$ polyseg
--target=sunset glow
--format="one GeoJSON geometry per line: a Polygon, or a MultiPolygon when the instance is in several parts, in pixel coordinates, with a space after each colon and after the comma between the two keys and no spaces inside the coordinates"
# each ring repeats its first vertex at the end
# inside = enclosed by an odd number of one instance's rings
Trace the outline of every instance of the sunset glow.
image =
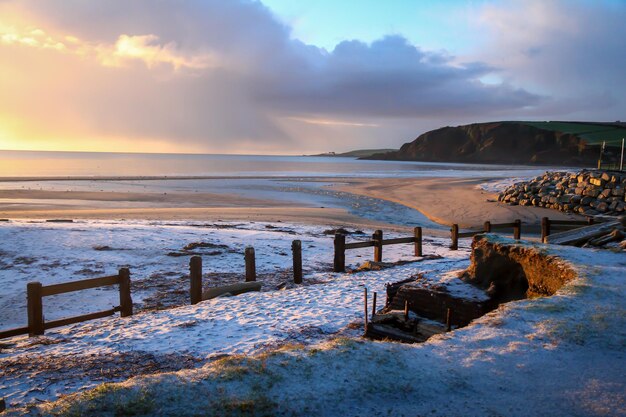
{"type": "Polygon", "coordinates": [[[622,118],[626,105],[616,59],[625,55],[620,17],[625,15],[624,3],[571,1],[561,8],[558,2],[512,2],[507,4],[450,2],[444,9],[462,23],[453,25],[436,3],[420,8],[408,2],[381,7],[334,6],[321,1],[316,9],[279,0],[219,2],[196,5],[165,2],[159,9],[141,0],[122,13],[122,3],[65,5],[30,0],[0,2],[0,92],[0,149],[253,153],[302,153],[378,146],[383,138],[388,146],[397,146],[425,131],[442,126],[489,120],[544,119],[616,120],[622,118]],[[324,16],[337,25],[314,25],[324,16]],[[405,16],[423,23],[415,31],[405,16]]]}

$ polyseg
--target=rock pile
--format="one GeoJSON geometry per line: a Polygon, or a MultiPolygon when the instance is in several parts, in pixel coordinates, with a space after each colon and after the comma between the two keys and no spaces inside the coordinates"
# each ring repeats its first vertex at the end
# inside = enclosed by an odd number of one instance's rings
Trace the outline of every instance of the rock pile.
{"type": "Polygon", "coordinates": [[[626,210],[625,190],[626,186],[626,172],[598,170],[583,170],[579,173],[561,172],[548,172],[530,181],[517,183],[509,187],[499,195],[498,200],[512,205],[535,206],[555,209],[566,212],[577,213],[590,216],[599,214],[606,215],[623,215],[626,210]]]}

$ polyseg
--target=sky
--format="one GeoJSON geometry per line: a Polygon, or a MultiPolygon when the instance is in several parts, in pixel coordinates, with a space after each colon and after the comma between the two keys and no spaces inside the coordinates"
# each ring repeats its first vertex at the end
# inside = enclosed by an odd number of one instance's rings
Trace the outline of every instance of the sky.
{"type": "Polygon", "coordinates": [[[81,0],[0,0],[0,149],[141,152],[287,154],[397,147],[429,130],[443,126],[499,120],[568,120],[613,121],[626,119],[626,0],[526,0],[522,1],[346,0],[132,0],[85,1],[81,0]]]}

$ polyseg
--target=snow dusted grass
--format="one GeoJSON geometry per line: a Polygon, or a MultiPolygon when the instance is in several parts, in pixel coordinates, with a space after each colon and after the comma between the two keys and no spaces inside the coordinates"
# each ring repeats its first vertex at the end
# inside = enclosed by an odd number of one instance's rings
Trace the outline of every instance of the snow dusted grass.
{"type": "MultiPolygon", "coordinates": [[[[267,281],[266,289],[287,279],[291,266],[291,240],[302,239],[305,272],[327,269],[332,262],[332,236],[323,235],[324,228],[290,224],[246,223],[220,222],[214,223],[126,221],[78,221],[70,224],[20,221],[0,224],[0,282],[4,290],[0,293],[0,328],[20,327],[26,325],[26,282],[39,280],[43,285],[116,274],[120,267],[130,267],[133,286],[133,300],[138,308],[149,308],[159,304],[146,302],[163,291],[173,294],[182,292],[171,305],[179,305],[187,301],[189,258],[195,254],[203,257],[206,286],[216,286],[242,280],[244,269],[243,248],[250,245],[256,247],[257,273],[267,281]],[[186,245],[199,242],[209,246],[184,251],[186,245]]],[[[47,320],[107,309],[119,303],[117,287],[102,288],[48,297],[43,301],[47,320]]]]}
{"type": "MultiPolygon", "coordinates": [[[[626,336],[624,298],[626,287],[626,256],[617,253],[525,243],[571,264],[580,276],[563,287],[554,296],[510,302],[467,326],[417,345],[365,341],[345,330],[360,320],[362,287],[381,292],[385,281],[396,281],[422,271],[449,281],[449,270],[467,267],[467,249],[444,254],[455,257],[351,275],[321,273],[327,283],[285,291],[249,294],[229,299],[213,300],[196,305],[132,317],[121,331],[122,318],[63,329],[51,337],[61,343],[13,351],[12,355],[88,355],[94,352],[144,350],[161,353],[181,351],[186,340],[188,353],[230,355],[207,363],[201,368],[138,377],[116,384],[107,384],[51,402],[10,412],[6,415],[34,414],[70,416],[162,415],[357,416],[626,416],[626,336]],[[306,326],[323,330],[320,334],[300,332],[306,326]],[[194,317],[198,325],[179,327],[194,317]]],[[[35,398],[34,394],[13,393],[14,397],[35,398]]],[[[505,243],[514,243],[506,238],[490,237],[505,243]]],[[[428,245],[428,250],[448,251],[428,245]]]]}
{"type": "MultiPolygon", "coordinates": [[[[197,305],[137,314],[128,318],[112,318],[93,321],[48,331],[44,337],[32,339],[18,338],[0,343],[0,391],[11,406],[52,399],[60,395],[95,386],[103,382],[121,381],[133,375],[196,367],[226,355],[240,354],[251,355],[290,343],[315,343],[341,333],[359,334],[361,329],[363,287],[380,292],[382,304],[385,283],[407,278],[422,271],[437,280],[440,273],[465,268],[468,264],[468,240],[463,241],[461,251],[451,252],[443,246],[449,243],[444,239],[431,239],[423,246],[426,254],[446,255],[445,259],[429,259],[384,270],[347,274],[328,273],[332,259],[332,236],[322,235],[324,227],[310,228],[300,226],[256,224],[244,230],[242,225],[226,225],[209,229],[188,225],[133,225],[116,226],[115,232],[143,243],[135,252],[140,255],[146,250],[145,258],[203,238],[222,245],[241,231],[248,236],[265,236],[255,241],[258,269],[269,268],[264,262],[270,258],[270,251],[288,250],[291,240],[297,236],[303,240],[306,285],[261,293],[249,293],[234,297],[209,300],[197,305]],[[153,241],[160,250],[149,248],[153,241]],[[359,331],[351,330],[355,321],[359,331]]],[[[55,237],[63,242],[71,241],[77,246],[75,258],[94,256],[90,249],[94,242],[99,242],[107,227],[107,223],[95,222],[89,229],[84,225],[17,225],[19,231],[32,234],[34,239],[44,239],[37,232],[39,227],[56,229],[55,237]],[[73,237],[78,227],[84,243],[79,245],[73,237]]],[[[412,245],[385,246],[384,259],[390,261],[413,261],[412,245]]],[[[55,308],[65,315],[78,311],[85,302],[77,292],[69,305],[48,305],[44,299],[44,311],[55,308]]],[[[347,259],[349,268],[355,268],[357,264],[372,257],[372,249],[349,250],[347,259]]],[[[243,266],[241,254],[232,255],[229,251],[219,266],[228,272],[243,266]]],[[[291,257],[277,257],[276,265],[285,270],[291,262],[291,257]]],[[[95,255],[109,257],[122,256],[113,251],[96,251],[95,255]]],[[[450,286],[453,292],[468,291],[462,286],[450,286]]],[[[59,258],[63,249],[48,245],[59,258]]],[[[163,261],[172,263],[172,257],[160,256],[163,261]]],[[[219,258],[212,260],[209,264],[216,265],[219,258]]]]}

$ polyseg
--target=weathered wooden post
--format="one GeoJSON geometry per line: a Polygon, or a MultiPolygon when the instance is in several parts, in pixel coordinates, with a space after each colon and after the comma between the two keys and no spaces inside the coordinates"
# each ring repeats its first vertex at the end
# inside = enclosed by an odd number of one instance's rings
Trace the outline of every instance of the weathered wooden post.
{"type": "Polygon", "coordinates": [[[383,247],[382,243],[383,237],[383,231],[379,229],[374,232],[372,238],[375,242],[374,249],[374,262],[382,262],[382,251],[383,247]]]}
{"type": "Polygon", "coordinates": [[[446,321],[446,331],[451,331],[451,327],[452,325],[451,321],[452,317],[452,313],[450,308],[447,308],[446,321]]]}
{"type": "Polygon", "coordinates": [[[345,235],[336,232],[334,240],[334,272],[345,272],[345,235]]]}
{"type": "Polygon", "coordinates": [[[409,317],[409,301],[407,300],[405,300],[404,311],[404,320],[407,321],[408,321],[409,317]]]}
{"type": "Polygon", "coordinates": [[[32,282],[27,284],[27,312],[28,320],[29,336],[44,335],[44,321],[42,299],[42,284],[39,282],[32,282]]]}
{"type": "Polygon", "coordinates": [[[255,253],[255,249],[252,247],[246,247],[244,252],[245,264],[245,272],[246,276],[245,278],[246,282],[252,281],[256,281],[256,272],[255,253]]]}
{"type": "Polygon", "coordinates": [[[458,250],[459,229],[457,224],[453,224],[451,228],[451,242],[450,249],[453,250],[458,250]]]}
{"type": "Polygon", "coordinates": [[[415,240],[414,247],[414,254],[417,258],[423,256],[422,247],[422,227],[415,227],[414,230],[414,236],[415,240]]]}
{"type": "Polygon", "coordinates": [[[514,221],[513,232],[514,239],[519,240],[521,239],[521,220],[519,219],[517,219],[514,221]]]}
{"type": "Polygon", "coordinates": [[[485,221],[484,224],[484,232],[487,233],[491,233],[492,228],[491,227],[491,222],[489,221],[485,221]]]}
{"type": "Polygon", "coordinates": [[[541,227],[541,239],[542,243],[545,243],[546,239],[546,237],[550,235],[550,220],[547,216],[542,218],[541,227]]]}
{"type": "Polygon", "coordinates": [[[132,316],[133,312],[133,307],[131,295],[130,276],[130,272],[128,268],[121,268],[119,271],[119,275],[120,281],[119,285],[120,299],[120,313],[121,317],[125,317],[132,316]]]}
{"type": "Polygon", "coordinates": [[[202,301],[202,258],[198,256],[191,257],[189,266],[190,268],[190,300],[191,304],[196,304],[202,301]]]}
{"type": "Polygon", "coordinates": [[[293,266],[294,283],[301,284],[303,276],[302,269],[302,246],[300,240],[294,240],[292,243],[293,266]]]}
{"type": "Polygon", "coordinates": [[[376,311],[377,297],[377,292],[375,292],[374,291],[373,296],[372,313],[371,318],[372,316],[372,320],[374,319],[376,311]]]}

